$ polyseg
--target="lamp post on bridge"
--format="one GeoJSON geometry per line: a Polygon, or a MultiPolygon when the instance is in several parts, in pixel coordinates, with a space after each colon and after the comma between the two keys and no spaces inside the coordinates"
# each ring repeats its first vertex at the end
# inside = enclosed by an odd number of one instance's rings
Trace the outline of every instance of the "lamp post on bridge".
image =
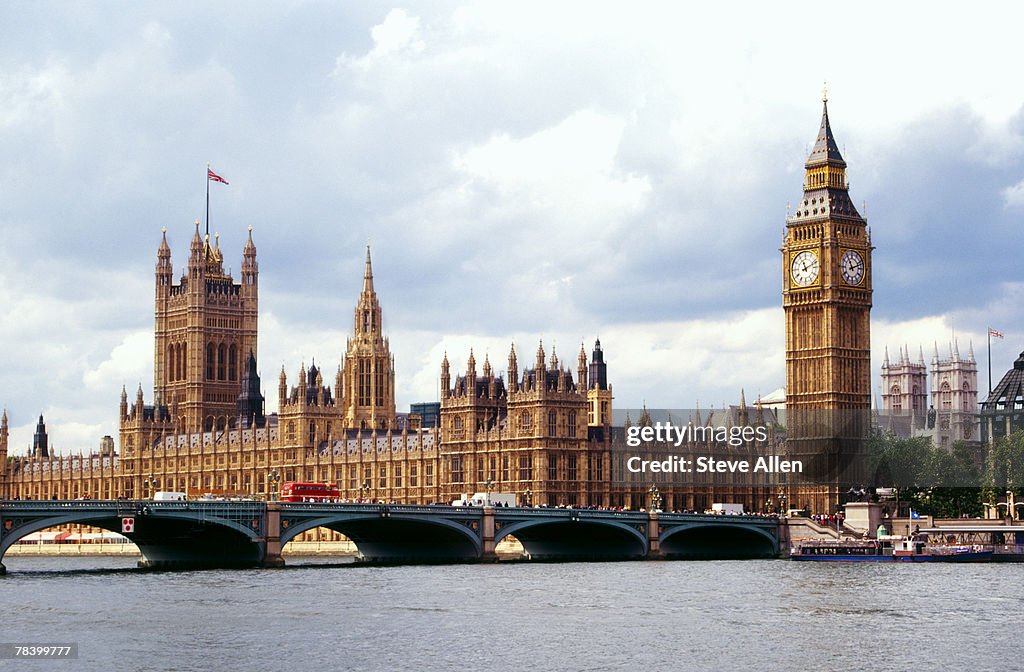
{"type": "Polygon", "coordinates": [[[488,478],[485,483],[485,506],[491,506],[491,497],[490,497],[494,484],[492,479],[488,478]]]}
{"type": "Polygon", "coordinates": [[[359,488],[359,499],[361,503],[365,496],[368,499],[370,490],[370,485],[368,481],[364,480],[359,488]]]}
{"type": "Polygon", "coordinates": [[[650,511],[660,511],[662,503],[662,497],[655,483],[651,487],[648,491],[651,497],[651,502],[650,511]]]}
{"type": "Polygon", "coordinates": [[[274,467],[267,475],[267,486],[270,491],[270,501],[277,501],[277,485],[280,481],[280,476],[274,467]]]}
{"type": "Polygon", "coordinates": [[[524,505],[528,508],[532,508],[532,492],[530,488],[527,488],[524,493],[524,505]]]}
{"type": "Polygon", "coordinates": [[[151,476],[144,480],[145,492],[145,499],[152,499],[154,496],[154,492],[159,483],[159,481],[155,479],[151,476]]]}

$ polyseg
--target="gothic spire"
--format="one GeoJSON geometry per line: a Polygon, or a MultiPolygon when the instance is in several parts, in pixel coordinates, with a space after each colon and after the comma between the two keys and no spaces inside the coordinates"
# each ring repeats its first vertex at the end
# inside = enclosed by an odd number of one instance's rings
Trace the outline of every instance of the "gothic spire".
{"type": "Polygon", "coordinates": [[[167,228],[162,226],[162,238],[161,243],[158,249],[158,258],[163,259],[170,258],[171,254],[169,246],[167,241],[166,234],[167,228]]]}
{"type": "Polygon", "coordinates": [[[246,243],[243,249],[243,255],[246,257],[252,257],[256,256],[256,248],[253,241],[252,234],[252,227],[250,224],[248,227],[248,238],[246,243]]]}
{"type": "Polygon", "coordinates": [[[827,104],[827,92],[823,96],[823,110],[819,133],[806,163],[807,167],[823,163],[831,163],[846,168],[846,164],[840,153],[829,124],[827,104]]]}
{"type": "Polygon", "coordinates": [[[364,271],[364,280],[362,292],[365,294],[370,294],[374,293],[373,278],[370,247],[368,242],[366,250],[365,266],[364,271]]]}

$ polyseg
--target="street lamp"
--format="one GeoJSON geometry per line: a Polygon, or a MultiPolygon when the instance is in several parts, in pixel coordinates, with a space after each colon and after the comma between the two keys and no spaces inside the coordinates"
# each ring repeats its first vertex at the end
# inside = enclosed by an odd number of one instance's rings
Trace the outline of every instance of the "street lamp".
{"type": "Polygon", "coordinates": [[[368,499],[370,490],[370,484],[365,479],[359,487],[359,498],[362,502],[364,496],[368,499]]]}
{"type": "Polygon", "coordinates": [[[274,467],[267,475],[267,483],[270,490],[270,501],[277,501],[277,485],[280,481],[280,476],[274,467]]]}
{"type": "Polygon", "coordinates": [[[652,485],[648,492],[651,497],[651,511],[657,511],[661,509],[662,499],[660,492],[656,485],[652,485]]]}
{"type": "Polygon", "coordinates": [[[488,478],[485,483],[486,499],[486,505],[491,507],[491,500],[490,495],[493,488],[494,484],[492,479],[488,478]]]}
{"type": "Polygon", "coordinates": [[[527,508],[532,507],[532,493],[531,489],[527,488],[524,493],[524,503],[527,508]]]}
{"type": "Polygon", "coordinates": [[[159,482],[151,476],[145,480],[144,483],[146,490],[146,499],[152,499],[154,495],[154,491],[157,486],[159,482]]]}

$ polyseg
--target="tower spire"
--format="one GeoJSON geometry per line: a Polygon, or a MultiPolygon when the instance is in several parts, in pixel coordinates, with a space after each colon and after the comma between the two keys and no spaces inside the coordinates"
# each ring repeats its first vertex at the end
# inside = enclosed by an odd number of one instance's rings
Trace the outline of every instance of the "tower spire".
{"type": "Polygon", "coordinates": [[[371,257],[370,244],[368,240],[366,251],[366,254],[364,272],[364,281],[362,290],[364,294],[370,293],[370,294],[374,293],[373,278],[371,257]]]}
{"type": "Polygon", "coordinates": [[[846,163],[841,154],[832,132],[829,121],[827,103],[827,87],[823,93],[823,109],[820,127],[815,143],[807,160],[807,166],[823,163],[830,163],[845,168],[846,163]]]}

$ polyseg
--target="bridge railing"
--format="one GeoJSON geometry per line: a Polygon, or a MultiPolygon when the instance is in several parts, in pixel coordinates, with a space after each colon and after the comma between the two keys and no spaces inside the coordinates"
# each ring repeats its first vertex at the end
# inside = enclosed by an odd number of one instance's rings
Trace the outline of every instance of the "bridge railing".
{"type": "Polygon", "coordinates": [[[476,515],[482,510],[478,507],[459,507],[404,504],[358,503],[310,502],[280,502],[282,511],[296,511],[321,512],[326,514],[342,512],[361,513],[373,513],[386,510],[393,513],[444,514],[448,515],[462,513],[476,515]]]}

